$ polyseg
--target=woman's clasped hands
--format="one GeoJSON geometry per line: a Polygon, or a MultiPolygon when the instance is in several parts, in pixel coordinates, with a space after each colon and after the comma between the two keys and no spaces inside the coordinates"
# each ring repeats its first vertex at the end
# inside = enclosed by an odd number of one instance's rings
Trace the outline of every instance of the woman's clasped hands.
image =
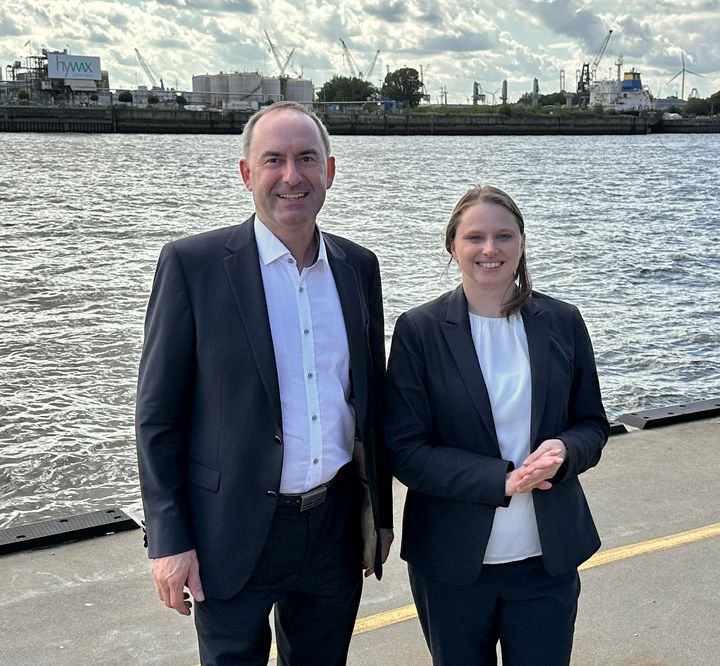
{"type": "Polygon", "coordinates": [[[505,493],[508,497],[518,493],[526,493],[535,489],[542,490],[549,490],[553,486],[549,480],[555,476],[565,459],[567,452],[565,445],[561,440],[552,438],[544,441],[531,453],[521,466],[506,475],[505,493]]]}

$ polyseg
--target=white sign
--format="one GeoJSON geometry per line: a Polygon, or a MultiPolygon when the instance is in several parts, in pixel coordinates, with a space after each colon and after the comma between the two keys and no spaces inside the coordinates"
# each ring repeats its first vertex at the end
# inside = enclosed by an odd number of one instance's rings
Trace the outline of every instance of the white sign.
{"type": "Polygon", "coordinates": [[[92,56],[79,56],[69,55],[62,53],[48,53],[48,77],[52,79],[72,79],[93,80],[97,81],[101,80],[101,73],[100,58],[92,56]]]}

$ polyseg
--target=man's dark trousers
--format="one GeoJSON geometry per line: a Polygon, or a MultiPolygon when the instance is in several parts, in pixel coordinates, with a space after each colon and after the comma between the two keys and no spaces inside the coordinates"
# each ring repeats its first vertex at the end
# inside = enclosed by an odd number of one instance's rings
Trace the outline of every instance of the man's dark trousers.
{"type": "Polygon", "coordinates": [[[340,471],[331,485],[325,503],[301,512],[298,505],[278,505],[264,549],[249,581],[237,595],[227,600],[209,598],[196,605],[195,618],[202,665],[267,665],[272,635],[267,617],[275,603],[275,628],[279,666],[341,666],[345,663],[362,589],[361,544],[358,526],[361,497],[359,482],[351,464],[340,471]]]}

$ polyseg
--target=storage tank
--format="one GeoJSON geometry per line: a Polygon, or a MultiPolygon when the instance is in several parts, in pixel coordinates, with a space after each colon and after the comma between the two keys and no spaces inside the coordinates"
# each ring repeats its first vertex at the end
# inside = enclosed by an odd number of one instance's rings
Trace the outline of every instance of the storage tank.
{"type": "Polygon", "coordinates": [[[220,71],[220,74],[210,75],[210,104],[213,106],[221,106],[228,101],[228,75],[220,71]]]}
{"type": "Polygon", "coordinates": [[[287,79],[284,83],[284,90],[283,92],[285,100],[298,102],[302,104],[311,104],[314,100],[314,90],[312,81],[301,79],[287,79]]]}
{"type": "Polygon", "coordinates": [[[280,78],[264,77],[262,80],[262,89],[263,101],[282,101],[281,80],[280,78]]]}
{"type": "Polygon", "coordinates": [[[234,103],[243,102],[257,101],[261,93],[262,83],[262,78],[259,74],[246,72],[242,73],[236,72],[228,75],[228,93],[229,101],[234,103]]]}
{"type": "Polygon", "coordinates": [[[196,75],[192,77],[192,82],[193,102],[196,104],[210,104],[210,76],[206,74],[204,75],[196,75]]]}

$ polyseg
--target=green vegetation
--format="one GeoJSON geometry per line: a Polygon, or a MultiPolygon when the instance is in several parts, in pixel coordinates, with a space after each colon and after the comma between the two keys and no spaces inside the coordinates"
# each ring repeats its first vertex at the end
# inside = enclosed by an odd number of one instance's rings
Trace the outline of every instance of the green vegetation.
{"type": "Polygon", "coordinates": [[[318,92],[318,101],[323,102],[337,102],[364,101],[378,94],[377,90],[373,84],[357,77],[334,76],[322,86],[318,92]]]}
{"type": "Polygon", "coordinates": [[[177,95],[175,99],[175,102],[178,106],[183,107],[188,104],[188,100],[182,95],[177,95]]]}
{"type": "Polygon", "coordinates": [[[710,116],[720,114],[720,91],[717,91],[708,98],[704,99],[698,98],[692,98],[688,100],[684,107],[680,110],[684,115],[697,116],[710,116]]]}
{"type": "MultiPolygon", "coordinates": [[[[566,93],[562,92],[557,92],[555,93],[539,95],[539,106],[566,106],[566,93]]],[[[528,106],[532,106],[532,93],[526,92],[518,99],[517,104],[528,106]]],[[[577,105],[578,101],[577,94],[572,93],[573,105],[577,105]]]]}
{"type": "Polygon", "coordinates": [[[422,97],[422,85],[418,71],[413,68],[404,67],[387,74],[381,89],[381,94],[386,98],[400,102],[405,102],[409,108],[413,108],[417,107],[422,97]]]}
{"type": "Polygon", "coordinates": [[[132,103],[133,99],[132,95],[129,91],[124,91],[119,94],[117,98],[119,102],[121,102],[132,103]]]}
{"type": "Polygon", "coordinates": [[[17,99],[20,101],[24,101],[29,99],[29,95],[28,92],[24,90],[20,90],[17,94],[17,99]]]}
{"type": "Polygon", "coordinates": [[[159,98],[155,95],[149,95],[147,100],[149,105],[155,105],[159,103],[159,98]]]}

